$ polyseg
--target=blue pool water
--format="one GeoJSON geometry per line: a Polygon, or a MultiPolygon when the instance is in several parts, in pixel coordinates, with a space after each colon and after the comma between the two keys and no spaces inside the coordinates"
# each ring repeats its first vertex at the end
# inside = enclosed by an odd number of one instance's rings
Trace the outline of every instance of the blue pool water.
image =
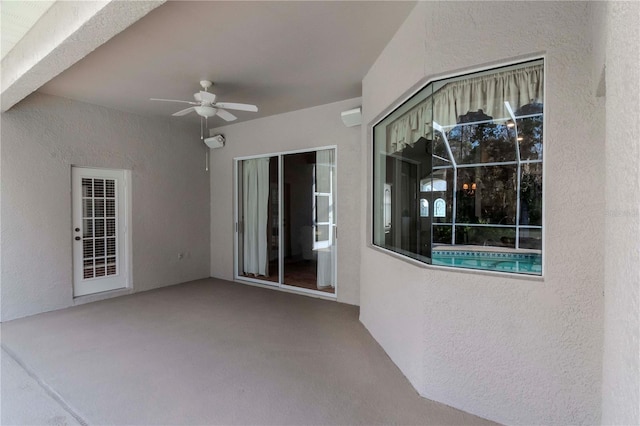
{"type": "Polygon", "coordinates": [[[511,272],[534,275],[541,275],[542,271],[541,258],[541,254],[531,253],[510,253],[486,252],[437,250],[432,252],[432,264],[442,266],[452,266],[466,268],[505,272],[511,272]]]}

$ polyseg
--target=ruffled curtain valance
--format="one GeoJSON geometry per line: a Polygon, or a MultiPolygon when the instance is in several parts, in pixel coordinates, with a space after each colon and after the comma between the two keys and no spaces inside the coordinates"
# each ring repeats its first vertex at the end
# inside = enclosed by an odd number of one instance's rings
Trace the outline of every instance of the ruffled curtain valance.
{"type": "Polygon", "coordinates": [[[436,122],[443,126],[452,126],[457,123],[460,116],[480,110],[494,118],[505,118],[509,116],[504,103],[508,101],[514,111],[524,105],[535,102],[543,104],[543,66],[540,64],[502,72],[455,81],[447,84],[413,108],[390,124],[387,128],[387,152],[391,153],[400,151],[408,145],[413,145],[421,136],[425,136],[431,132],[432,122],[436,122]]]}

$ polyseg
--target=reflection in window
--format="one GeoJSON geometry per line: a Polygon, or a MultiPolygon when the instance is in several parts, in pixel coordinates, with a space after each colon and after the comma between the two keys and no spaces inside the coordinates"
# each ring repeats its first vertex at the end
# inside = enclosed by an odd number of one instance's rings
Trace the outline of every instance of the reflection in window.
{"type": "Polygon", "coordinates": [[[429,215],[429,202],[425,199],[424,198],[420,200],[420,216],[423,217],[428,217],[429,215]]]}
{"type": "Polygon", "coordinates": [[[434,201],[434,217],[439,217],[441,218],[446,217],[446,205],[445,201],[441,198],[439,198],[434,201]]]}
{"type": "Polygon", "coordinates": [[[541,275],[543,121],[543,60],[538,60],[474,74],[432,82],[374,126],[374,234],[374,244],[426,263],[541,275]]]}
{"type": "Polygon", "coordinates": [[[392,204],[391,199],[391,184],[385,184],[384,189],[384,227],[389,230],[391,226],[391,208],[392,204]]]}

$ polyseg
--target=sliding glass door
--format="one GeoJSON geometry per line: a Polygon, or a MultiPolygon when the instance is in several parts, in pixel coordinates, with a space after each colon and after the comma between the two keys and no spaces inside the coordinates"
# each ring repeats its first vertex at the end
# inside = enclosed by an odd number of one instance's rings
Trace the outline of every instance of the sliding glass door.
{"type": "Polygon", "coordinates": [[[329,295],[336,295],[336,243],[335,196],[336,180],[335,147],[314,151],[284,153],[267,157],[240,158],[236,160],[237,180],[236,233],[236,279],[251,281],[283,287],[293,287],[301,291],[329,295]]]}

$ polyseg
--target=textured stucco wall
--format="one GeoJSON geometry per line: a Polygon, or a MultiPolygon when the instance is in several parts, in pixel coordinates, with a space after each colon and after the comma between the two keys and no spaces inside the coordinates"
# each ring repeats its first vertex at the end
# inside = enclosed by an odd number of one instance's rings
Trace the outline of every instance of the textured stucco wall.
{"type": "Polygon", "coordinates": [[[598,35],[606,40],[606,176],[605,301],[602,410],[602,423],[608,425],[640,425],[640,203],[640,194],[637,190],[640,180],[640,2],[612,2],[607,5],[606,31],[598,35]]]}
{"type": "Polygon", "coordinates": [[[165,120],[147,118],[92,105],[36,93],[1,116],[2,181],[2,227],[1,231],[2,263],[2,319],[7,320],[72,305],[71,165],[132,170],[132,266],[134,291],[141,291],[209,276],[209,231],[208,176],[204,169],[205,146],[199,141],[198,128],[165,120]],[[185,259],[178,260],[178,252],[186,252],[185,259]]]}
{"type": "MultiPolygon", "coordinates": [[[[546,58],[545,143],[545,277],[537,279],[418,267],[368,247],[368,223],[362,224],[361,283],[361,320],[423,396],[499,422],[510,424],[594,424],[600,421],[603,317],[604,173],[602,129],[594,128],[603,122],[592,118],[604,116],[604,106],[593,93],[590,26],[585,25],[590,15],[588,2],[419,2],[363,80],[364,123],[373,119],[421,79],[544,53],[546,58]]],[[[371,151],[367,128],[363,128],[363,164],[370,164],[371,151]]],[[[369,215],[369,187],[363,187],[361,216],[369,215]]],[[[362,182],[370,182],[368,167],[363,167],[362,182]]]]}
{"type": "Polygon", "coordinates": [[[338,301],[351,304],[359,304],[360,196],[361,191],[360,176],[361,147],[360,142],[360,127],[346,128],[340,118],[340,112],[360,106],[361,98],[348,100],[222,127],[213,130],[214,133],[222,133],[226,139],[225,148],[210,150],[211,196],[211,276],[231,280],[233,279],[234,210],[233,201],[233,159],[237,157],[265,154],[333,145],[337,145],[337,185],[338,265],[337,275],[338,285],[338,301]]]}

